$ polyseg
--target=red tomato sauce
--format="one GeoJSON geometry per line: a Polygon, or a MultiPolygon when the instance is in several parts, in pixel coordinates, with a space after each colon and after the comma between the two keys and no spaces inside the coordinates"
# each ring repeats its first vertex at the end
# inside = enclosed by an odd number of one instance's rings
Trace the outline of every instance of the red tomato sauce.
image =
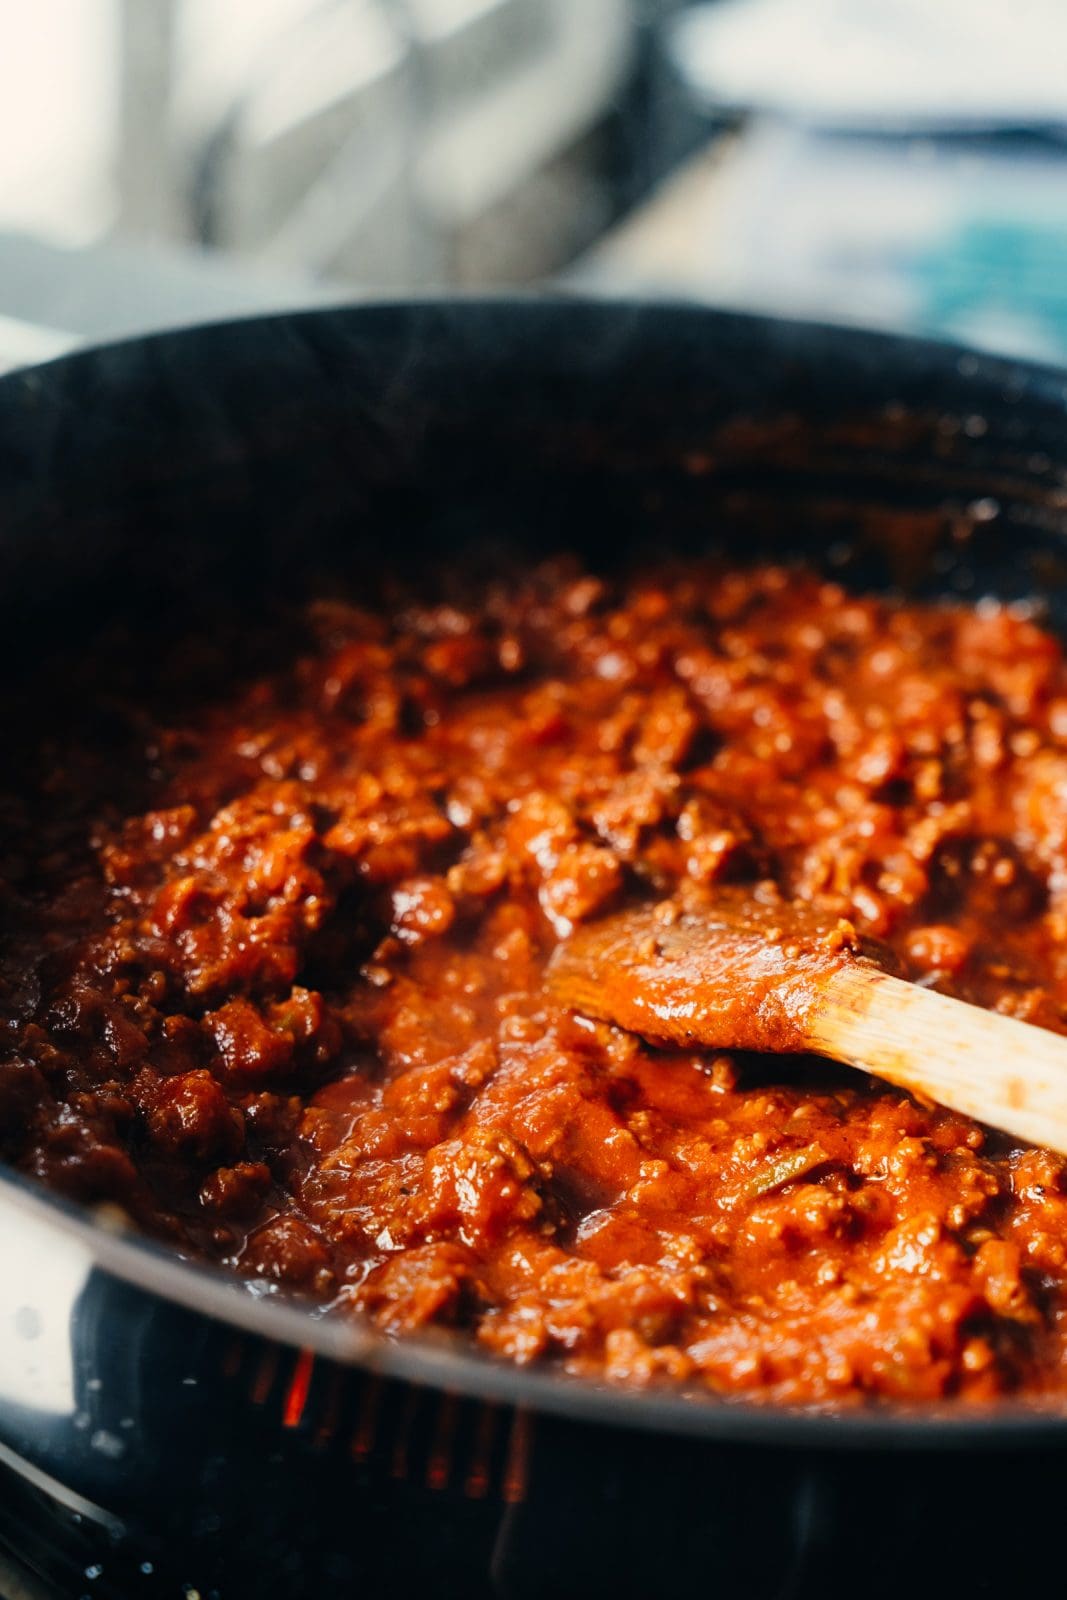
{"type": "Polygon", "coordinates": [[[887,944],[906,976],[1063,1033],[1067,992],[1067,670],[1059,643],[1018,607],[909,604],[852,595],[808,572],[682,562],[608,578],[568,562],[491,572],[461,562],[408,588],[396,579],[248,624],[257,643],[194,641],[150,674],[131,646],[115,681],[90,661],[69,678],[66,717],[43,709],[0,784],[0,1135],[7,1161],[83,1202],[109,1202],[178,1248],[373,1320],[394,1335],[441,1324],[498,1356],[630,1386],[671,1383],[774,1402],[848,1404],[871,1398],[986,1400],[1067,1391],[1067,1182],[1064,1161],[824,1062],[770,1055],[661,1050],[560,1008],[543,985],[545,963],[577,927],[612,909],[698,888],[773,882],[784,898],[887,944]]]}

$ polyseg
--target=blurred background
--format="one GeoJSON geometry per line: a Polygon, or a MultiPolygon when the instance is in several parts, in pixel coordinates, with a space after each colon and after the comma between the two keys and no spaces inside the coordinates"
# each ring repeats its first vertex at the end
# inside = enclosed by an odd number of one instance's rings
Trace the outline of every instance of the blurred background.
{"type": "Polygon", "coordinates": [[[0,363],[39,358],[74,342],[218,316],[338,299],[551,284],[606,294],[653,293],[929,333],[1046,359],[1067,359],[1067,4],[1061,0],[654,0],[39,0],[6,10],[0,65],[0,363]]]}

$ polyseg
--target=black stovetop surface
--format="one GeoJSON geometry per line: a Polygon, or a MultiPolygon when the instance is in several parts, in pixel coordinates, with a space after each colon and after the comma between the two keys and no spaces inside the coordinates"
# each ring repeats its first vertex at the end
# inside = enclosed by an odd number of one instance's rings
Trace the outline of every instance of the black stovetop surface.
{"type": "Polygon", "coordinates": [[[240,1448],[215,1500],[181,1529],[138,1526],[63,1502],[8,1464],[0,1469],[0,1590],[7,1600],[233,1600],[244,1595],[398,1597],[427,1592],[443,1600],[538,1600],[551,1596],[648,1596],[670,1591],[742,1596],[747,1600],[888,1599],[908,1594],[1011,1592],[1021,1575],[1058,1593],[1064,1471],[1058,1455],[805,1452],[718,1446],[622,1433],[606,1454],[604,1432],[584,1425],[495,1411],[496,1446],[479,1469],[473,1439],[484,1407],[453,1415],[443,1456],[441,1397],[391,1386],[378,1404],[380,1434],[344,1436],[333,1474],[310,1473],[298,1438],[253,1465],[240,1448]]]}

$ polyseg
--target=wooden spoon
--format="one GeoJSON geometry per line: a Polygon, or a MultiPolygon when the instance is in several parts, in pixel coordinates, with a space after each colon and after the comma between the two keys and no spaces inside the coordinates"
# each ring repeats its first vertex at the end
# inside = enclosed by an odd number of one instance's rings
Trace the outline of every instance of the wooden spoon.
{"type": "Polygon", "coordinates": [[[651,1040],[683,1046],[812,1053],[847,1064],[1025,1140],[1067,1154],[1067,1038],[907,982],[885,970],[889,953],[861,941],[848,923],[830,924],[801,909],[748,894],[729,894],[695,910],[671,902],[624,911],[582,929],[556,951],[547,971],[548,988],[570,1009],[617,1024],[651,1040]]]}

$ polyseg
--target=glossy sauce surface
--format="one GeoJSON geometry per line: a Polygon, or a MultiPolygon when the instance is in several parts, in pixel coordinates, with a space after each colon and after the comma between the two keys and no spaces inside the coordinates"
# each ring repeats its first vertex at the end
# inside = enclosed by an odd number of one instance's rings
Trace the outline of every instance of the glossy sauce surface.
{"type": "Polygon", "coordinates": [[[608,578],[563,561],[532,571],[467,567],[250,623],[250,638],[190,644],[158,672],[116,648],[117,676],[87,663],[63,716],[30,707],[0,798],[0,1127],[6,1159],[81,1200],[121,1204],[141,1226],[252,1277],[370,1317],[396,1335],[440,1324],[514,1362],[546,1361],[625,1385],[673,1383],[795,1404],[1067,1394],[1067,1178],[1061,1158],[1008,1144],[961,1117],[806,1058],[660,1051],[553,1003],[542,980],[551,952],[579,926],[616,907],[752,884],[889,946],[905,975],[1063,1032],[1067,986],[1067,673],[1059,644],[1021,611],[858,599],[804,571],[677,564],[608,578]]]}

